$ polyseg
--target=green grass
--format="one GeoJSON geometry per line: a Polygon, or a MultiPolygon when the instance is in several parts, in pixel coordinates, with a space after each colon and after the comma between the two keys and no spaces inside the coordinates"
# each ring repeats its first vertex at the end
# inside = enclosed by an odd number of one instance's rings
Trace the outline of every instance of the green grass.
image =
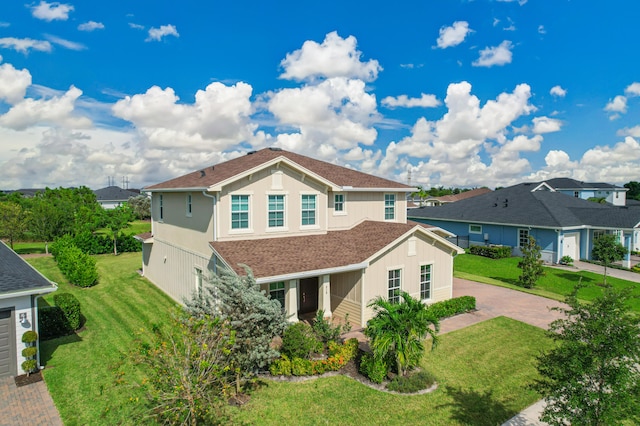
{"type": "MultiPolygon", "coordinates": [[[[86,317],[85,327],[78,334],[41,342],[41,358],[46,367],[44,376],[48,387],[65,425],[106,424],[134,424],[131,414],[141,405],[136,401],[142,396],[141,390],[134,385],[135,380],[140,378],[140,372],[127,356],[131,351],[136,333],[142,329],[149,329],[151,324],[161,322],[168,316],[175,303],[148,281],[137,274],[141,260],[140,253],[126,253],[118,256],[108,255],[97,256],[97,265],[100,275],[100,280],[97,286],[86,289],[70,286],[61,274],[52,258],[33,258],[28,261],[59,286],[58,292],[69,292],[75,295],[81,303],[82,314],[86,317]]],[[[52,303],[53,293],[44,298],[41,303],[52,303]]]]}
{"type": "MultiPolygon", "coordinates": [[[[544,267],[545,275],[540,278],[533,289],[525,289],[516,285],[517,280],[521,272],[517,265],[521,258],[515,257],[500,259],[491,259],[486,257],[469,254],[457,256],[454,260],[454,276],[479,282],[507,287],[558,300],[562,300],[571,293],[581,278],[586,287],[579,290],[578,297],[584,301],[590,301],[602,294],[603,289],[602,284],[604,278],[601,274],[585,271],[574,272],[556,268],[544,267]]],[[[640,284],[608,276],[607,283],[618,289],[630,287],[633,295],[640,296],[640,284]]],[[[640,298],[631,298],[629,305],[633,311],[640,312],[640,298]]]]}
{"type": "Polygon", "coordinates": [[[14,251],[19,254],[36,254],[45,253],[45,242],[14,242],[14,251]]]}
{"type": "MultiPolygon", "coordinates": [[[[142,233],[151,231],[151,222],[149,221],[137,220],[130,223],[129,226],[121,231],[124,234],[132,234],[136,235],[142,233]]],[[[105,228],[102,228],[96,231],[96,233],[101,234],[111,235],[111,231],[105,228]]]]}
{"type": "Polygon", "coordinates": [[[425,357],[422,367],[435,374],[439,389],[430,394],[406,396],[379,392],[344,376],[324,378],[298,383],[264,381],[263,386],[252,394],[251,401],[241,409],[232,409],[237,421],[252,424],[294,424],[305,425],[328,424],[386,424],[458,425],[462,424],[485,425],[500,424],[539,399],[540,395],[529,389],[528,385],[538,376],[534,366],[534,358],[542,349],[549,348],[552,343],[541,329],[505,317],[501,317],[441,336],[440,345],[425,357]]]}

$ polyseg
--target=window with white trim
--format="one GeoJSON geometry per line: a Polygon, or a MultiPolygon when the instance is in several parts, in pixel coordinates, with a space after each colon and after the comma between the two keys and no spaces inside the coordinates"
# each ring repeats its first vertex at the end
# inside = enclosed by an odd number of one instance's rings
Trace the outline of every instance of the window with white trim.
{"type": "Polygon", "coordinates": [[[303,194],[301,197],[301,225],[305,226],[310,225],[316,225],[316,195],[303,194]]]}
{"type": "Polygon", "coordinates": [[[529,241],[529,230],[527,229],[519,229],[518,232],[519,232],[518,237],[518,247],[526,247],[529,241]]]}
{"type": "Polygon", "coordinates": [[[431,298],[432,276],[432,265],[430,264],[428,265],[421,265],[420,274],[420,297],[423,301],[431,298]]]}
{"type": "Polygon", "coordinates": [[[268,195],[268,227],[271,228],[280,227],[284,227],[285,223],[285,195],[268,195]]]}
{"type": "Polygon", "coordinates": [[[203,273],[202,269],[198,267],[194,267],[195,279],[195,290],[197,294],[201,294],[203,290],[203,273]]]}
{"type": "Polygon", "coordinates": [[[159,197],[159,220],[163,220],[164,216],[163,201],[163,194],[160,194],[159,197]]]}
{"type": "Polygon", "coordinates": [[[269,292],[271,299],[278,300],[278,301],[284,310],[285,302],[285,284],[286,283],[282,282],[269,283],[269,292]]]}
{"type": "Polygon", "coordinates": [[[186,216],[188,217],[192,217],[192,193],[191,195],[190,193],[186,195],[186,216]]]}
{"type": "Polygon", "coordinates": [[[388,301],[391,303],[400,303],[401,279],[401,269],[388,270],[388,301]]]}
{"type": "Polygon", "coordinates": [[[593,233],[593,237],[594,241],[598,238],[606,234],[606,231],[604,230],[594,230],[593,233]]]}
{"type": "Polygon", "coordinates": [[[395,218],[395,194],[385,194],[384,197],[385,206],[384,209],[385,220],[394,220],[395,218]]]}
{"type": "Polygon", "coordinates": [[[470,224],[469,227],[469,233],[476,234],[481,234],[482,232],[482,225],[470,224]]]}
{"type": "Polygon", "coordinates": [[[337,212],[344,212],[344,194],[334,194],[334,211],[337,212]]]}
{"type": "Polygon", "coordinates": [[[249,229],[249,195],[231,195],[231,229],[249,229]]]}

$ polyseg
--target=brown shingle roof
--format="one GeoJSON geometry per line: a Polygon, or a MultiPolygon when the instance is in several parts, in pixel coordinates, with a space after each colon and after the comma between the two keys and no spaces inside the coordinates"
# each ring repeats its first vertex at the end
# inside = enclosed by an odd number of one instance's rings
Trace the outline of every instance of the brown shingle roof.
{"type": "Polygon", "coordinates": [[[444,202],[456,202],[461,200],[470,198],[490,192],[493,192],[488,188],[483,188],[479,188],[467,191],[462,192],[458,194],[446,195],[447,196],[436,197],[439,201],[444,202]]]}
{"type": "Polygon", "coordinates": [[[204,188],[214,185],[259,166],[278,157],[284,157],[339,186],[351,186],[355,188],[397,188],[412,189],[409,186],[344,167],[318,160],[288,151],[266,148],[259,151],[218,164],[160,183],[146,187],[147,190],[162,189],[195,188],[204,188]]]}
{"type": "Polygon", "coordinates": [[[413,228],[416,224],[365,221],[349,230],[341,231],[333,231],[320,235],[300,236],[251,240],[211,242],[211,246],[238,274],[244,274],[244,269],[237,264],[246,264],[251,268],[256,278],[279,276],[281,275],[348,266],[363,262],[413,228]]]}

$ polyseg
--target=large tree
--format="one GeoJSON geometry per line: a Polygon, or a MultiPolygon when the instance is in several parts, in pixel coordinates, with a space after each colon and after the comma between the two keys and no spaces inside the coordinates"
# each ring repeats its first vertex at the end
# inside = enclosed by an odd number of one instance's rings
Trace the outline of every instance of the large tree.
{"type": "Polygon", "coordinates": [[[150,206],[150,197],[143,195],[139,195],[135,197],[129,197],[127,203],[132,210],[136,218],[142,220],[148,219],[151,217],[150,206]]]}
{"type": "Polygon", "coordinates": [[[604,267],[603,283],[606,285],[607,269],[614,262],[622,260],[627,252],[627,249],[621,244],[620,244],[617,236],[613,234],[604,234],[595,239],[592,251],[592,255],[594,259],[600,261],[604,267]]]}
{"type": "Polygon", "coordinates": [[[428,335],[432,337],[432,347],[436,344],[439,327],[439,322],[428,313],[427,306],[420,301],[412,297],[407,292],[400,292],[401,303],[393,303],[381,297],[375,298],[368,306],[374,309],[375,316],[368,321],[365,334],[370,340],[370,345],[375,358],[383,360],[390,357],[395,361],[399,375],[406,375],[410,370],[418,365],[424,353],[424,341],[428,335]]]}
{"type": "Polygon", "coordinates": [[[627,198],[630,199],[640,200],[640,182],[635,181],[631,181],[625,184],[624,183],[624,187],[629,189],[629,190],[626,195],[627,198]]]}
{"type": "Polygon", "coordinates": [[[617,291],[610,287],[605,288],[603,295],[589,304],[580,304],[576,296],[579,286],[566,301],[570,308],[559,310],[567,316],[551,323],[549,336],[557,342],[555,348],[539,357],[537,367],[542,377],[535,386],[546,398],[547,404],[540,419],[552,425],[578,424],[583,425],[609,425],[618,424],[625,419],[640,421],[640,317],[631,314],[628,303],[629,291],[617,291]]]}
{"type": "Polygon", "coordinates": [[[265,370],[274,359],[278,358],[280,354],[272,345],[273,338],[281,335],[289,324],[279,302],[266,296],[261,290],[249,268],[245,267],[246,275],[240,276],[224,268],[220,274],[206,278],[204,287],[200,291],[195,293],[192,299],[186,303],[186,309],[190,314],[200,318],[206,315],[219,314],[222,319],[228,322],[236,334],[236,338],[231,355],[236,374],[236,392],[240,394],[244,381],[254,377],[261,370],[265,370]]]}
{"type": "Polygon", "coordinates": [[[12,249],[14,245],[14,241],[23,235],[28,225],[28,212],[19,204],[9,201],[0,203],[0,236],[8,238],[12,249]]]}

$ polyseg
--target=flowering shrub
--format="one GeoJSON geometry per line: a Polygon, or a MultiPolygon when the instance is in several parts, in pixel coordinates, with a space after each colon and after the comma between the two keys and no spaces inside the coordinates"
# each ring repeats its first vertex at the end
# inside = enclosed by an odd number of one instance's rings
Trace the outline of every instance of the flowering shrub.
{"type": "Polygon", "coordinates": [[[289,359],[285,354],[271,364],[269,370],[271,374],[275,376],[279,375],[290,376],[314,375],[323,374],[329,371],[338,371],[357,355],[358,349],[358,343],[357,339],[353,338],[342,344],[334,342],[329,342],[328,347],[329,355],[327,359],[321,360],[309,360],[296,357],[289,359]]]}

